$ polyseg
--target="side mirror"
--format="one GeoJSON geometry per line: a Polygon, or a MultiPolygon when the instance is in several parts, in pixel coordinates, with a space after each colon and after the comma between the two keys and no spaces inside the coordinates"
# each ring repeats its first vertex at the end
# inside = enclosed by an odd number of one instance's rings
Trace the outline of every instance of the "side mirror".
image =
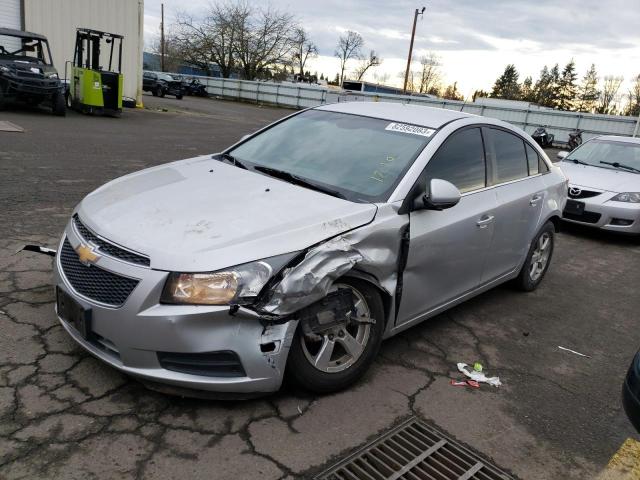
{"type": "Polygon", "coordinates": [[[565,151],[561,151],[557,153],[556,157],[558,160],[562,160],[566,158],[569,154],[571,152],[565,151]]]}
{"type": "MultiPolygon", "coordinates": [[[[450,208],[458,204],[461,197],[460,190],[451,183],[445,180],[439,179],[433,179],[429,182],[427,191],[417,203],[422,203],[421,208],[433,210],[442,210],[450,208]]],[[[416,206],[420,208],[420,204],[416,206]]]]}

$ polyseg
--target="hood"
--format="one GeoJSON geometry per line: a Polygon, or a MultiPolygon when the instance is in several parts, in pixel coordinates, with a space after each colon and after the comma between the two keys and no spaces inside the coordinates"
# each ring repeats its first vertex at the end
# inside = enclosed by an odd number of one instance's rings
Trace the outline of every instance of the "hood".
{"type": "Polygon", "coordinates": [[[569,184],[584,187],[590,187],[595,189],[618,193],[627,192],[640,192],[640,174],[620,170],[595,167],[577,164],[570,162],[563,161],[556,164],[560,167],[565,175],[569,180],[569,184]]]}
{"type": "Polygon", "coordinates": [[[378,208],[372,204],[354,203],[224,163],[207,156],[172,163],[131,174],[108,183],[87,196],[76,209],[83,223],[100,235],[112,242],[149,256],[152,268],[163,270],[189,272],[216,270],[260,259],[301,250],[329,238],[372,221],[378,208]]]}

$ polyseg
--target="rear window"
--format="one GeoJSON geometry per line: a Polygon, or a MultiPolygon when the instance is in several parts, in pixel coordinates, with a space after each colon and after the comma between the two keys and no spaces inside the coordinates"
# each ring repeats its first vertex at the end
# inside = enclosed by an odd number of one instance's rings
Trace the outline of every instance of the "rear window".
{"type": "Polygon", "coordinates": [[[496,160],[496,177],[497,183],[503,183],[527,177],[529,170],[527,156],[525,152],[525,145],[522,139],[514,135],[504,131],[495,129],[491,129],[496,160]]]}

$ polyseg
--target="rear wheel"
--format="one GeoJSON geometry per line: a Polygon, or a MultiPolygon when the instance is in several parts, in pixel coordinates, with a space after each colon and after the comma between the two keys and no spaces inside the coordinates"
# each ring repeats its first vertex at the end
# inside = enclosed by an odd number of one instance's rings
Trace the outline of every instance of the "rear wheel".
{"type": "Polygon", "coordinates": [[[159,85],[156,89],[156,96],[162,98],[165,96],[165,92],[163,88],[160,86],[159,85]]]}
{"type": "Polygon", "coordinates": [[[538,233],[531,245],[527,258],[515,282],[518,288],[524,291],[532,291],[536,289],[541,282],[548,269],[553,253],[555,237],[555,228],[552,222],[548,221],[538,233]]]}
{"type": "Polygon", "coordinates": [[[303,332],[302,325],[298,328],[292,344],[287,365],[287,374],[296,384],[307,390],[319,393],[327,393],[344,389],[359,379],[370,366],[379,350],[384,329],[384,309],[380,295],[376,289],[366,282],[357,279],[345,278],[337,281],[332,290],[345,288],[351,290],[355,311],[351,320],[347,320],[317,335],[308,335],[303,332]]]}

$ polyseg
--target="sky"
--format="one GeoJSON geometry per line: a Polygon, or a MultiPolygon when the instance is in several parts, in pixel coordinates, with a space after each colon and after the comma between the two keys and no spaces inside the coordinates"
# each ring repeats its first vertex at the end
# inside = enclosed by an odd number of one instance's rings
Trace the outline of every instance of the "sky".
{"type": "MultiPolygon", "coordinates": [[[[366,79],[371,81],[388,74],[388,84],[401,86],[406,65],[413,16],[416,8],[427,7],[423,16],[418,18],[413,57],[413,70],[419,70],[419,58],[431,51],[439,55],[445,84],[456,82],[461,93],[469,98],[476,89],[490,90],[495,80],[508,63],[514,63],[519,71],[521,81],[530,74],[535,80],[543,66],[558,63],[562,66],[574,58],[580,78],[593,62],[600,76],[612,75],[624,77],[624,91],[640,71],[640,0],[534,0],[349,0],[272,0],[268,1],[247,0],[257,8],[270,7],[293,14],[318,46],[319,56],[308,64],[308,70],[334,78],[339,69],[339,62],[334,53],[338,37],[347,30],[354,30],[361,34],[365,41],[364,50],[374,49],[383,60],[382,65],[369,72],[366,79]]],[[[159,37],[160,5],[164,1],[166,26],[170,25],[179,11],[187,11],[196,17],[205,13],[210,0],[145,0],[145,42],[148,48],[159,37]]],[[[346,69],[354,70],[358,61],[352,61],[346,69]]]]}

